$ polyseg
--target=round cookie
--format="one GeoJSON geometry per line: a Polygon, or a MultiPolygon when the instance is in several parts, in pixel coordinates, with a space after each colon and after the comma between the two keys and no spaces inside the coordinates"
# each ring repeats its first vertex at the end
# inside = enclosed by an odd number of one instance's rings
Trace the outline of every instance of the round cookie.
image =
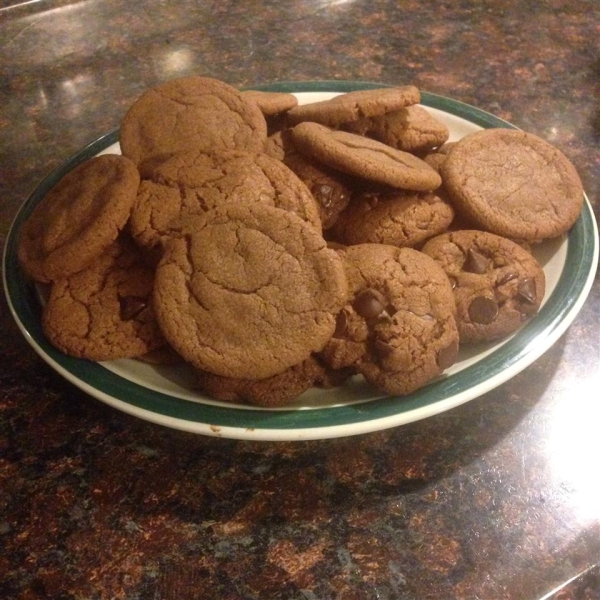
{"type": "Polygon", "coordinates": [[[429,152],[423,156],[423,160],[433,168],[439,173],[441,173],[441,168],[450,151],[457,142],[447,142],[441,146],[433,151],[429,152]]]}
{"type": "Polygon", "coordinates": [[[321,354],[326,363],[336,368],[352,366],[380,391],[390,394],[408,394],[425,385],[455,362],[458,350],[458,335],[455,319],[455,307],[450,283],[444,272],[433,259],[416,250],[380,244],[362,244],[349,247],[341,252],[348,280],[351,300],[338,316],[336,332],[321,354]]]}
{"type": "Polygon", "coordinates": [[[53,345],[68,355],[98,361],[141,356],[163,345],[165,341],[157,325],[151,301],[154,276],[154,270],[147,263],[140,250],[128,238],[120,237],[92,264],[82,271],[53,283],[48,300],[43,309],[42,324],[45,335],[53,345]]]}
{"type": "Polygon", "coordinates": [[[192,233],[168,241],[157,269],[154,291],[154,303],[158,319],[166,339],[178,353],[197,368],[227,377],[257,379],[271,377],[304,360],[327,343],[335,328],[335,316],[346,302],[347,284],[341,260],[335,251],[328,249],[322,235],[292,212],[263,205],[241,206],[230,204],[204,214],[192,233]]]}
{"type": "Polygon", "coordinates": [[[256,103],[265,117],[274,116],[287,111],[298,105],[298,101],[297,97],[290,93],[262,91],[260,90],[246,90],[241,92],[242,96],[247,99],[256,103]]]}
{"type": "Polygon", "coordinates": [[[354,197],[347,208],[341,213],[329,233],[331,238],[343,244],[352,245],[364,243],[380,243],[403,247],[414,247],[426,240],[445,231],[453,220],[454,214],[452,207],[435,193],[394,192],[363,192],[354,197]]]}
{"type": "Polygon", "coordinates": [[[444,270],[453,283],[453,291],[457,307],[457,320],[461,344],[492,340],[504,337],[518,329],[522,324],[537,313],[545,293],[545,278],[543,268],[529,252],[511,240],[491,233],[474,230],[448,232],[429,240],[421,250],[433,258],[444,270]]]}
{"type": "Polygon", "coordinates": [[[208,77],[189,77],[172,80],[148,90],[135,101],[124,117],[120,133],[121,152],[135,162],[143,176],[147,175],[153,168],[171,156],[182,151],[197,150],[208,152],[236,149],[258,152],[262,150],[267,134],[266,121],[256,102],[245,99],[239,91],[223,82],[208,77]]]}
{"type": "Polygon", "coordinates": [[[316,123],[304,122],[290,130],[291,139],[299,151],[333,168],[351,175],[394,187],[416,191],[433,191],[441,184],[441,176],[424,161],[409,153],[394,149],[375,140],[347,132],[332,130],[316,123]]]}
{"type": "Polygon", "coordinates": [[[149,179],[143,180],[140,185],[137,199],[131,214],[130,231],[140,245],[150,248],[157,246],[164,238],[177,234],[183,223],[192,215],[210,210],[226,203],[234,203],[247,205],[257,203],[266,204],[294,212],[317,229],[321,229],[319,210],[312,195],[302,181],[282,163],[265,154],[236,151],[226,151],[216,154],[194,151],[176,155],[155,169],[149,179]]]}
{"type": "Polygon", "coordinates": [[[440,146],[449,139],[449,129],[445,124],[437,119],[426,109],[419,105],[412,105],[380,116],[372,117],[367,117],[345,124],[341,124],[341,128],[347,131],[372,138],[392,147],[403,151],[415,153],[427,151],[440,146]]]}
{"type": "Polygon", "coordinates": [[[335,372],[327,368],[313,356],[296,365],[292,366],[281,373],[265,379],[241,379],[224,377],[204,371],[196,370],[196,377],[201,390],[216,399],[228,402],[234,402],[272,408],[285,405],[295,400],[303,393],[312,387],[332,387],[340,384],[351,374],[348,369],[335,372]]]}
{"type": "Polygon", "coordinates": [[[333,127],[364,117],[371,117],[384,114],[420,102],[420,90],[414,86],[409,85],[390,88],[382,88],[371,90],[358,90],[339,95],[327,100],[298,106],[290,110],[287,114],[288,122],[293,125],[307,121],[314,122],[333,127]]]}
{"type": "Polygon", "coordinates": [[[481,228],[502,236],[533,242],[556,237],[570,229],[577,219],[583,203],[583,188],[576,170],[563,153],[539,137],[522,131],[509,129],[487,129],[469,135],[457,142],[441,167],[444,184],[457,208],[481,228]]]}
{"type": "Polygon", "coordinates": [[[113,243],[128,220],[136,195],[140,179],[135,165],[129,160],[119,155],[108,154],[87,160],[68,173],[55,185],[35,208],[22,227],[18,248],[18,255],[21,266],[28,275],[40,282],[48,282],[67,277],[81,270],[97,258],[113,243]]]}

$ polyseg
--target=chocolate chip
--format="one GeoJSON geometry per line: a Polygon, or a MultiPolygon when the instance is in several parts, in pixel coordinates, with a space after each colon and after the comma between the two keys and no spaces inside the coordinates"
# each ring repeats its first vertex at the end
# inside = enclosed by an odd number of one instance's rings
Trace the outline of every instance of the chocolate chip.
{"type": "Polygon", "coordinates": [[[123,297],[119,297],[120,311],[120,316],[121,320],[126,321],[133,319],[143,311],[147,306],[146,300],[138,297],[130,296],[123,297]]]}
{"type": "Polygon", "coordinates": [[[353,303],[354,308],[358,314],[366,319],[372,319],[379,316],[385,310],[385,299],[381,293],[376,290],[371,288],[367,288],[358,294],[353,303]]]}
{"type": "Polygon", "coordinates": [[[535,304],[537,298],[534,279],[527,278],[519,283],[518,290],[518,294],[522,299],[531,304],[535,304]]]}
{"type": "Polygon", "coordinates": [[[467,257],[463,265],[463,270],[471,273],[480,274],[486,273],[490,265],[491,260],[476,250],[470,248],[467,253],[467,257]]]}
{"type": "Polygon", "coordinates": [[[439,351],[437,357],[437,363],[439,367],[443,370],[447,369],[454,364],[457,358],[458,352],[458,341],[452,341],[449,345],[439,351]]]}
{"type": "Polygon", "coordinates": [[[388,358],[394,353],[394,347],[383,341],[378,339],[374,341],[372,346],[376,359],[380,361],[386,360],[388,358]]]}
{"type": "Polygon", "coordinates": [[[328,208],[332,204],[333,200],[333,194],[334,190],[333,186],[327,184],[321,183],[317,183],[312,186],[311,191],[316,199],[323,207],[328,208]]]}
{"type": "Polygon", "coordinates": [[[345,310],[343,310],[336,316],[336,325],[335,330],[333,336],[335,338],[339,338],[343,337],[347,330],[348,326],[348,316],[345,310]]]}
{"type": "Polygon", "coordinates": [[[489,324],[493,322],[498,314],[498,305],[494,299],[484,296],[478,296],[472,300],[468,308],[469,316],[472,322],[479,324],[489,324]]]}
{"type": "Polygon", "coordinates": [[[501,286],[513,280],[518,277],[518,275],[511,271],[509,271],[505,273],[497,280],[497,285],[501,286]]]}

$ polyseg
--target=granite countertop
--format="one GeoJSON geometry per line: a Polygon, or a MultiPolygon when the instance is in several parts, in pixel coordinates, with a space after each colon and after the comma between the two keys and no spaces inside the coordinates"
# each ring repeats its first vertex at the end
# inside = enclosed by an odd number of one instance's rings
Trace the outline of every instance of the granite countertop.
{"type": "MultiPolygon", "coordinates": [[[[410,600],[449,598],[493,600],[600,598],[600,403],[600,288],[597,276],[584,307],[565,334],[530,366],[496,389],[442,414],[393,429],[340,439],[293,442],[236,441],[181,432],[134,418],[85,395],[46,365],[21,336],[3,297],[0,306],[0,598],[7,600],[181,599],[410,600]]],[[[0,1],[0,244],[4,246],[12,218],[41,178],[89,142],[118,127],[126,109],[146,88],[171,78],[200,73],[242,87],[278,81],[349,80],[410,84],[484,109],[558,146],[576,165],[596,215],[600,208],[600,5],[594,0],[498,1],[485,3],[405,0],[322,0],[233,2],[86,0],[0,1]]]]}

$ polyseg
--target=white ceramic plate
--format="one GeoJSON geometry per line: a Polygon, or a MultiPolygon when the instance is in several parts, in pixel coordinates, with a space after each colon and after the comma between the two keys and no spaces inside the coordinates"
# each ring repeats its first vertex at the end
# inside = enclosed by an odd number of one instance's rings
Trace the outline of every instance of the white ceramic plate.
{"type": "MultiPolygon", "coordinates": [[[[23,276],[17,261],[16,244],[23,222],[51,187],[72,168],[96,154],[119,151],[117,131],[102,137],[83,149],[43,180],[19,211],[9,233],[3,258],[5,291],[11,311],[24,336],[38,354],[58,373],[90,395],[124,412],[158,424],[195,433],[241,439],[266,440],[296,440],[319,439],[354,435],[393,427],[435,415],[475,398],[505,382],[530,364],[555,343],[571,323],[581,308],[591,287],[598,260],[598,233],[592,210],[586,197],[581,215],[567,236],[540,246],[534,252],[544,267],[547,281],[546,297],[538,315],[514,335],[500,343],[461,349],[458,362],[441,377],[422,389],[406,397],[384,397],[373,390],[358,376],[336,390],[309,390],[293,404],[279,409],[265,409],[222,403],[200,395],[193,389],[193,376],[186,366],[158,367],[132,360],[97,363],[65,356],[47,343],[41,331],[40,318],[41,309],[35,287],[23,276]]],[[[450,127],[452,142],[483,127],[514,127],[493,115],[456,101],[424,92],[421,103],[450,127]]],[[[301,103],[317,101],[351,90],[384,87],[373,82],[317,82],[272,84],[258,89],[296,93],[301,103]]]]}

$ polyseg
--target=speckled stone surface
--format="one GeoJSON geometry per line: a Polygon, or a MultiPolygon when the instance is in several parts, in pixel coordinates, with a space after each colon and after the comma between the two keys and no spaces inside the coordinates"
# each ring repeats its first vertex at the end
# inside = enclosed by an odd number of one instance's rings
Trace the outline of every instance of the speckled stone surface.
{"type": "MultiPolygon", "coordinates": [[[[450,598],[493,600],[600,598],[600,483],[598,463],[600,459],[600,284],[597,277],[587,301],[573,325],[547,353],[506,384],[452,411],[393,430],[344,439],[295,443],[259,443],[194,436],[140,421],[104,405],[74,388],[42,362],[19,334],[3,297],[0,301],[0,597],[4,600],[192,599],[411,600],[450,598]]],[[[17,210],[41,178],[91,140],[117,127],[130,103],[149,86],[170,78],[197,73],[243,86],[286,80],[345,79],[407,84],[473,104],[546,139],[564,151],[577,167],[597,216],[600,210],[600,4],[594,0],[393,2],[389,0],[265,2],[206,1],[39,1],[20,4],[0,0],[0,245],[17,210]]]]}

